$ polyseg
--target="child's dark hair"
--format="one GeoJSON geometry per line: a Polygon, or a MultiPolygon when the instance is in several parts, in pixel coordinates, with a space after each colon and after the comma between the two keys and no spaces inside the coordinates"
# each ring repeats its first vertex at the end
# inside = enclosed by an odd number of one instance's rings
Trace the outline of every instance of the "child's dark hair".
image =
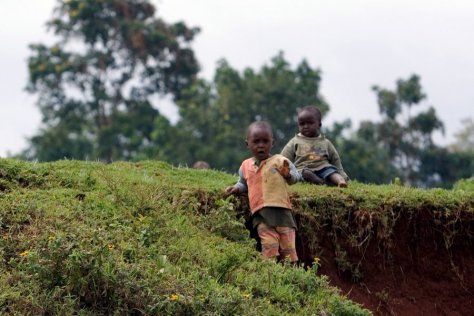
{"type": "Polygon", "coordinates": [[[267,129],[270,133],[270,134],[273,139],[273,133],[271,125],[268,122],[264,121],[255,121],[248,126],[247,131],[246,137],[247,139],[250,134],[250,133],[254,128],[258,127],[267,129]]]}
{"type": "Polygon", "coordinates": [[[320,110],[320,109],[314,106],[308,105],[310,106],[305,106],[298,111],[298,115],[299,114],[304,111],[310,112],[311,113],[315,115],[320,122],[322,118],[322,114],[320,110]]]}

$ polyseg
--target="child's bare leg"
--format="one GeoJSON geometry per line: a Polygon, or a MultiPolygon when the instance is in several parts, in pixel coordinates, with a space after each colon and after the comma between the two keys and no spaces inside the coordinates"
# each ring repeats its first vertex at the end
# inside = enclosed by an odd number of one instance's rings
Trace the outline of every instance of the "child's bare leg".
{"type": "Polygon", "coordinates": [[[324,184],[324,180],[319,177],[313,172],[311,170],[305,169],[302,172],[303,179],[307,182],[315,184],[324,184]]]}
{"type": "Polygon", "coordinates": [[[342,175],[336,172],[335,172],[330,175],[329,176],[329,180],[333,183],[337,185],[339,187],[347,187],[347,183],[342,175]]]}
{"type": "Polygon", "coordinates": [[[264,258],[272,259],[276,259],[280,255],[279,250],[279,235],[275,228],[269,226],[263,222],[257,226],[258,235],[259,235],[262,247],[262,254],[264,258]]]}

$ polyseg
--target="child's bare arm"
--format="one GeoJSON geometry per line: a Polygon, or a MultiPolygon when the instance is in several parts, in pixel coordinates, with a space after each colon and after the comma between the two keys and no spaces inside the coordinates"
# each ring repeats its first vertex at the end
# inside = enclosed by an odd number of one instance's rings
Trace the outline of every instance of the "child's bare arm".
{"type": "Polygon", "coordinates": [[[240,168],[239,170],[239,179],[237,183],[235,185],[227,187],[225,190],[226,193],[231,194],[238,194],[246,192],[248,190],[246,181],[240,168]]]}

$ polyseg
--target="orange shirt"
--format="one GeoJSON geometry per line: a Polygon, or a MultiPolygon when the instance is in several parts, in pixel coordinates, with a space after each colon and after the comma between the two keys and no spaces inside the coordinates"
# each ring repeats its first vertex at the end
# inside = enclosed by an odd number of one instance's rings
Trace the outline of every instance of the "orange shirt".
{"type": "MultiPolygon", "coordinates": [[[[289,198],[288,185],[287,181],[278,172],[277,168],[283,165],[283,161],[288,159],[283,156],[278,154],[260,162],[258,166],[255,158],[250,158],[243,161],[239,171],[241,179],[237,185],[240,185],[241,191],[245,193],[245,186],[248,192],[250,207],[252,214],[264,207],[281,207],[291,209],[291,203],[289,198]]],[[[291,177],[289,183],[295,183],[299,178],[295,166],[290,161],[290,169],[291,177]]]]}

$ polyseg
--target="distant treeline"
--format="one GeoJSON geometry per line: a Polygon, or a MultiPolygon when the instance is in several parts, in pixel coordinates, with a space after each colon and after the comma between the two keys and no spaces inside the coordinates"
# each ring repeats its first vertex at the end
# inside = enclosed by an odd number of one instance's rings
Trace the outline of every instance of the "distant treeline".
{"type": "MultiPolygon", "coordinates": [[[[43,125],[36,135],[29,139],[29,146],[17,157],[46,161],[62,159],[99,160],[104,161],[157,159],[178,165],[190,165],[199,160],[207,161],[214,169],[235,172],[243,158],[248,155],[244,143],[245,127],[254,120],[268,120],[274,128],[276,153],[296,132],[296,113],[298,108],[307,105],[317,105],[325,115],[331,107],[320,93],[321,69],[312,68],[305,59],[293,68],[285,59],[282,51],[259,69],[248,68],[242,71],[235,70],[224,59],[218,62],[213,80],[209,81],[198,77],[199,64],[191,47],[193,39],[200,32],[198,27],[189,27],[183,22],[169,24],[155,16],[155,7],[146,1],[97,1],[59,1],[48,26],[58,37],[57,43],[50,46],[41,43],[30,45],[28,92],[37,96],[37,106],[41,109],[43,125]],[[157,109],[164,96],[172,101],[179,109],[179,119],[174,125],[157,109]]],[[[412,107],[419,106],[426,97],[417,74],[398,80],[393,90],[374,86],[374,105],[380,108],[380,120],[376,122],[367,121],[352,129],[350,119],[322,129],[336,145],[346,170],[351,178],[365,183],[388,183],[397,178],[404,183],[425,187],[439,186],[450,187],[458,179],[471,177],[474,173],[474,146],[463,146],[465,140],[471,139],[474,132],[471,121],[458,139],[458,146],[447,148],[436,145],[431,137],[435,131],[443,131],[443,123],[432,107],[416,111],[416,115],[410,115],[412,107]]],[[[354,107],[368,107],[364,103],[354,107]]]]}

